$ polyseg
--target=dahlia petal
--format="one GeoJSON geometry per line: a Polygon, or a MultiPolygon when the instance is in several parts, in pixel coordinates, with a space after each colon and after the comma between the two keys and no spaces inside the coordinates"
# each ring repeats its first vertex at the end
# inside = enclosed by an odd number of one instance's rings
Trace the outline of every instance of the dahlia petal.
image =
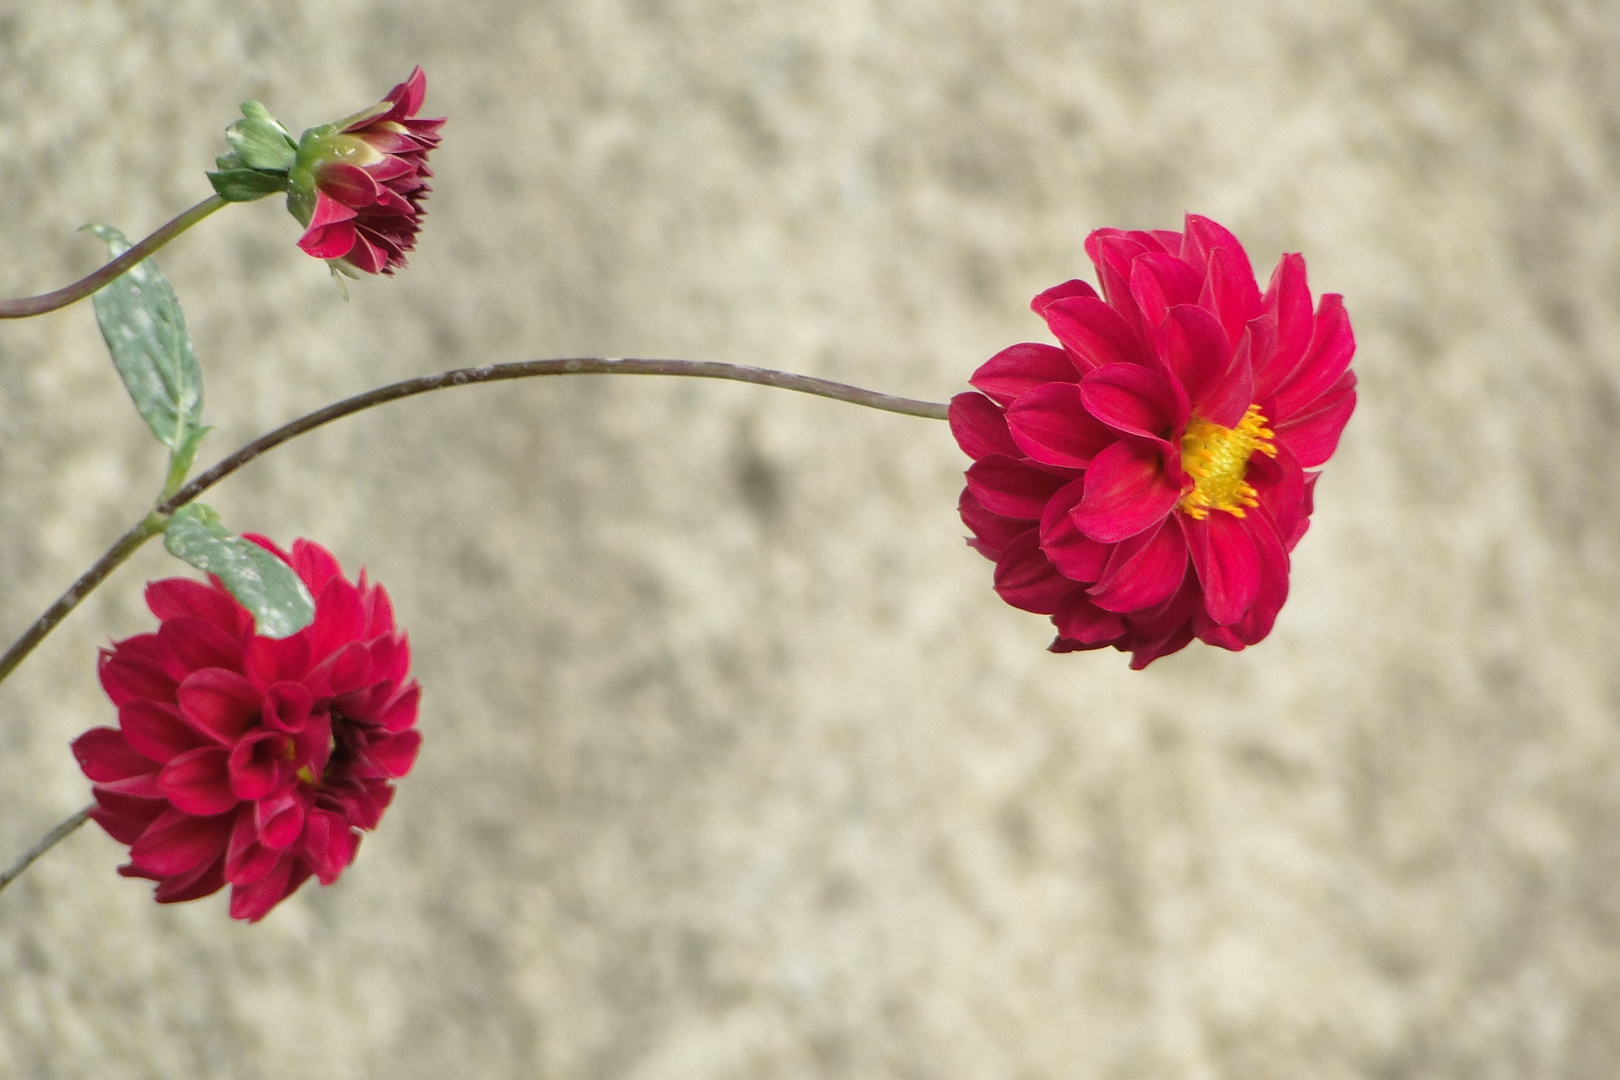
{"type": "Polygon", "coordinates": [[[331,580],[342,578],[341,566],[335,556],[323,546],[307,540],[300,539],[294,543],[289,562],[315,597],[321,597],[331,580]]]}
{"type": "Polygon", "coordinates": [[[1076,582],[1089,583],[1097,580],[1106,564],[1111,547],[1083,535],[1074,523],[1072,512],[1083,496],[1084,478],[1074,481],[1058,491],[1048,502],[1041,521],[1039,537],[1040,546],[1062,575],[1076,582]]]}
{"type": "Polygon", "coordinates": [[[1194,268],[1174,255],[1149,252],[1137,257],[1131,264],[1130,290],[1142,317],[1142,325],[1146,331],[1162,325],[1170,307],[1182,304],[1197,304],[1202,286],[1201,278],[1194,268]]]}
{"type": "Polygon", "coordinates": [[[1052,303],[1042,313],[1053,333],[1078,362],[1076,366],[1083,373],[1100,366],[1115,363],[1142,363],[1144,359],[1140,340],[1135,330],[1108,304],[1096,296],[1071,298],[1052,303]]]}
{"type": "MultiPolygon", "coordinates": [[[[390,597],[386,590],[380,586],[368,586],[361,589],[367,616],[367,627],[365,632],[366,636],[392,635],[396,629],[394,613],[390,597]]],[[[361,580],[365,579],[365,572],[362,567],[361,580]]]]}
{"type": "Polygon", "coordinates": [[[1100,641],[1092,643],[1085,643],[1074,639],[1066,638],[1059,634],[1048,647],[1049,652],[1055,654],[1065,654],[1073,652],[1090,651],[1102,649],[1116,643],[1112,641],[1100,641]]]}
{"type": "Polygon", "coordinates": [[[1043,291],[1031,301],[1031,309],[1038,315],[1044,316],[1046,310],[1053,302],[1074,297],[1098,297],[1096,290],[1087,282],[1077,279],[1072,279],[1043,291]]]}
{"type": "Polygon", "coordinates": [[[993,356],[977,369],[969,380],[970,385],[1004,407],[1039,386],[1053,382],[1078,382],[1081,375],[1067,354],[1061,348],[1039,343],[1021,343],[1004,349],[993,356]]]}
{"type": "Polygon", "coordinates": [[[1277,415],[1270,418],[1278,422],[1284,422],[1338,382],[1350,364],[1355,348],[1354,336],[1340,294],[1328,293],[1321,297],[1311,343],[1297,370],[1276,392],[1275,405],[1277,415]]]}
{"type": "Polygon", "coordinates": [[[422,733],[414,728],[408,728],[379,740],[366,749],[366,757],[390,778],[401,778],[409,773],[418,756],[422,740],[422,733]]]}
{"type": "Polygon", "coordinates": [[[1308,513],[1305,478],[1298,461],[1286,445],[1278,443],[1276,456],[1257,455],[1250,460],[1245,480],[1256,489],[1258,502],[1264,509],[1279,537],[1286,538],[1303,533],[1302,520],[1308,513]]]}
{"type": "Polygon", "coordinates": [[[1202,520],[1187,519],[1183,522],[1193,563],[1204,592],[1204,607],[1210,619],[1219,626],[1237,622],[1255,600],[1260,582],[1259,556],[1246,521],[1217,510],[1202,520]]]}
{"type": "Polygon", "coordinates": [[[118,643],[115,651],[101,650],[98,659],[98,678],[115,707],[138,699],[173,700],[177,681],[164,673],[156,658],[157,634],[145,634],[118,643]]]}
{"type": "Polygon", "coordinates": [[[1125,632],[1125,624],[1120,615],[1100,608],[1083,591],[1075,590],[1063,599],[1052,618],[1061,638],[1092,647],[1109,643],[1125,632]]]}
{"type": "Polygon", "coordinates": [[[295,858],[283,857],[268,874],[256,881],[246,885],[232,884],[228,914],[234,919],[256,922],[260,920],[293,890],[292,880],[295,858]]]}
{"type": "Polygon", "coordinates": [[[1054,475],[1009,457],[989,455],[974,463],[966,472],[967,487],[979,504],[993,513],[1010,518],[1038,521],[1042,515],[1046,502],[1054,492],[1072,478],[1054,475]]]}
{"type": "Polygon", "coordinates": [[[1156,529],[1149,529],[1116,545],[1101,578],[1088,592],[1095,604],[1104,610],[1125,613],[1155,608],[1173,596],[1181,586],[1186,575],[1188,560],[1187,544],[1179,522],[1180,515],[1168,515],[1156,529]]]}
{"type": "Polygon", "coordinates": [[[171,808],[159,816],[131,848],[130,855],[132,864],[145,872],[167,876],[183,874],[207,863],[222,854],[228,840],[231,823],[230,816],[199,817],[171,808]]]}
{"type": "Polygon", "coordinates": [[[1255,367],[1255,400],[1265,400],[1293,373],[1304,356],[1313,334],[1314,321],[1304,259],[1299,254],[1284,254],[1275,269],[1263,299],[1264,308],[1275,322],[1277,333],[1276,350],[1268,357],[1257,357],[1255,367]]]}
{"type": "Polygon", "coordinates": [[[166,800],[157,784],[157,772],[155,768],[152,772],[128,777],[121,780],[94,783],[92,787],[92,794],[104,809],[122,816],[153,819],[164,808],[166,800]]]}
{"type": "Polygon", "coordinates": [[[1184,233],[1172,230],[1148,230],[1148,234],[1158,243],[1163,251],[1170,254],[1180,254],[1182,250],[1184,241],[1184,233]]]}
{"type": "Polygon", "coordinates": [[[1290,559],[1277,530],[1262,509],[1251,513],[1250,536],[1254,540],[1259,562],[1259,589],[1255,600],[1243,617],[1230,627],[1242,645],[1253,645],[1270,634],[1279,611],[1288,596],[1290,559]]]}
{"type": "Polygon", "coordinates": [[[378,721],[387,732],[398,732],[414,726],[418,716],[420,695],[420,686],[413,681],[401,690],[388,704],[383,711],[378,721]]]}
{"type": "Polygon", "coordinates": [[[1142,320],[1141,313],[1131,293],[1131,264],[1136,257],[1152,249],[1140,239],[1117,229],[1098,229],[1087,236],[1084,246],[1097,271],[1103,297],[1136,333],[1142,333],[1142,320]]]}
{"type": "Polygon", "coordinates": [[[1181,487],[1166,477],[1157,448],[1124,439],[1098,455],[1087,472],[1084,498],[1074,512],[1074,519],[1081,532],[1093,539],[1105,543],[1113,543],[1143,531],[1159,522],[1172,510],[1181,496],[1181,487]]]}
{"type": "Polygon", "coordinates": [[[284,857],[284,851],[270,849],[259,843],[253,806],[244,806],[236,816],[225,857],[224,878],[234,885],[247,885],[261,880],[271,872],[284,857]]]}
{"type": "Polygon", "coordinates": [[[1232,428],[1241,420],[1251,402],[1252,382],[1248,360],[1241,350],[1234,351],[1226,333],[1214,316],[1202,308],[1189,305],[1178,305],[1170,309],[1165,325],[1165,362],[1170,374],[1183,385],[1192,414],[1223,427],[1232,428]]]}
{"type": "Polygon", "coordinates": [[[233,792],[226,764],[229,753],[221,747],[201,747],[178,756],[168,763],[158,775],[158,787],[174,807],[189,814],[205,817],[225,813],[236,805],[240,799],[233,792]]]}
{"type": "Polygon", "coordinates": [[[306,236],[319,230],[351,223],[359,215],[354,208],[345,204],[323,190],[317,190],[314,209],[307,229],[306,236]]]}
{"type": "Polygon", "coordinates": [[[290,791],[258,801],[254,807],[254,820],[258,841],[261,845],[276,850],[285,850],[297,841],[303,831],[306,818],[306,804],[297,792],[290,791]]]}
{"type": "Polygon", "coordinates": [[[307,768],[311,774],[318,776],[325,774],[333,748],[334,736],[331,714],[318,712],[312,715],[302,730],[291,736],[294,746],[293,763],[301,768],[307,768]]]}
{"type": "Polygon", "coordinates": [[[406,80],[393,88],[383,99],[394,102],[395,107],[393,111],[399,113],[401,117],[414,116],[420,109],[425,100],[426,86],[426,76],[419,64],[413,70],[406,80]]]}
{"type": "Polygon", "coordinates": [[[1215,313],[1228,338],[1234,341],[1241,335],[1244,325],[1263,311],[1263,305],[1252,267],[1246,254],[1232,235],[1219,226],[1215,226],[1230,242],[1230,246],[1220,246],[1213,249],[1209,258],[1198,305],[1215,313]]]}
{"type": "Polygon", "coordinates": [[[1248,269],[1248,276],[1252,281],[1254,277],[1246,252],[1241,243],[1229,230],[1205,216],[1189,213],[1184,216],[1184,228],[1179,255],[1202,276],[1206,275],[1211,260],[1216,252],[1223,251],[1234,258],[1240,267],[1248,269]]]}
{"type": "Polygon", "coordinates": [[[314,810],[310,815],[304,851],[321,883],[327,885],[333,883],[354,859],[360,839],[341,816],[326,810],[314,810]]]}
{"type": "Polygon", "coordinates": [[[1131,670],[1143,670],[1154,661],[1162,657],[1179,651],[1192,641],[1194,635],[1190,624],[1183,624],[1163,635],[1149,639],[1139,638],[1131,645],[1132,659],[1129,666],[1131,670]]]}
{"type": "Polygon", "coordinates": [[[1343,431],[1356,405],[1356,375],[1347,370],[1334,387],[1311,401],[1301,410],[1291,414],[1286,422],[1275,425],[1277,443],[1288,447],[1298,459],[1302,468],[1316,468],[1325,463],[1335,451],[1343,431]]]}
{"type": "Polygon", "coordinates": [[[158,632],[159,662],[167,675],[181,681],[194,671],[204,668],[220,668],[240,672],[242,665],[242,645],[240,639],[207,620],[188,616],[177,616],[164,620],[158,632]]]}
{"type": "Polygon", "coordinates": [[[325,259],[334,259],[346,256],[353,248],[358,238],[358,232],[351,222],[339,222],[334,225],[310,228],[297,242],[297,246],[313,257],[325,259]]]}
{"type": "Polygon", "coordinates": [[[296,774],[296,756],[289,758],[288,753],[293,745],[285,734],[274,731],[257,731],[239,740],[228,753],[228,785],[235,799],[246,801],[260,800],[291,782],[296,774]]]}
{"type": "MultiPolygon", "coordinates": [[[[1088,413],[1081,386],[1067,381],[1042,385],[1021,397],[1006,409],[1006,424],[1012,440],[1023,454],[1040,463],[1065,468],[1084,469],[1097,454],[1117,440],[1119,436],[1088,413]]],[[[1112,365],[1134,371],[1146,371],[1130,365],[1112,365]]]]}
{"type": "Polygon", "coordinates": [[[372,684],[372,666],[368,650],[359,641],[351,641],[334,652],[313,671],[310,677],[311,687],[321,696],[337,697],[362,690],[372,684]]]}
{"type": "MultiPolygon", "coordinates": [[[[368,207],[380,198],[384,190],[373,176],[364,169],[346,162],[326,162],[316,170],[316,180],[320,193],[354,211],[368,207]]],[[[337,220],[348,220],[344,217],[333,216],[334,212],[329,210],[327,218],[322,220],[312,217],[312,225],[325,225],[337,220]]],[[[357,215],[350,213],[349,219],[357,215]]],[[[316,213],[320,213],[319,203],[316,213]]]]}
{"type": "Polygon", "coordinates": [[[364,230],[356,229],[353,244],[342,258],[357,269],[363,272],[375,274],[383,271],[388,265],[389,259],[365,234],[364,230]]]}
{"type": "Polygon", "coordinates": [[[98,824],[115,841],[126,846],[133,845],[163,808],[163,803],[153,803],[151,816],[132,816],[113,812],[99,805],[88,809],[87,816],[98,824]]]}
{"type": "Polygon", "coordinates": [[[224,859],[220,857],[208,862],[185,874],[166,878],[160,882],[154,893],[154,897],[157,903],[179,903],[204,897],[217,891],[224,885],[223,870],[224,859]]]}
{"type": "Polygon", "coordinates": [[[239,642],[252,630],[251,616],[226,591],[213,585],[183,578],[171,578],[148,583],[145,592],[145,602],[154,615],[161,620],[189,617],[205,620],[239,642]]]}
{"type": "Polygon", "coordinates": [[[384,635],[373,638],[367,644],[371,659],[373,678],[379,681],[378,691],[383,695],[378,700],[379,706],[385,704],[408,673],[411,658],[408,640],[405,636],[384,635]]]}
{"type": "Polygon", "coordinates": [[[261,721],[267,728],[286,733],[294,733],[302,730],[308,721],[314,705],[314,696],[306,686],[299,682],[282,681],[274,684],[264,693],[261,721]]]}
{"type": "Polygon", "coordinates": [[[969,489],[964,488],[959,499],[958,510],[963,522],[974,535],[969,544],[992,561],[996,559],[1008,543],[1031,528],[1031,521],[1010,518],[990,512],[975,498],[969,489]]]}
{"type": "Polygon", "coordinates": [[[176,694],[182,718],[195,730],[227,746],[232,744],[258,720],[262,698],[260,691],[240,674],[220,668],[208,668],[194,673],[181,683],[176,694]]]}
{"type": "Polygon", "coordinates": [[[280,640],[256,635],[248,642],[243,659],[243,672],[257,684],[267,687],[283,681],[297,681],[305,676],[312,665],[310,635],[301,631],[280,640]]]}
{"type": "Polygon", "coordinates": [[[1019,458],[1021,452],[1008,433],[1007,422],[1001,409],[981,393],[965,392],[951,398],[948,416],[951,431],[959,446],[974,461],[991,453],[1019,458]]]}
{"type": "Polygon", "coordinates": [[[417,175],[418,168],[412,161],[396,155],[399,150],[415,149],[415,139],[405,134],[377,132],[360,136],[365,142],[386,155],[383,159],[365,167],[366,173],[382,186],[401,177],[417,175]]]}
{"type": "MultiPolygon", "coordinates": [[[[268,537],[257,533],[242,533],[243,539],[247,540],[269,552],[288,565],[293,566],[293,557],[268,537]]],[[[295,543],[295,549],[298,544],[308,544],[308,541],[300,540],[295,543]]]]}
{"type": "Polygon", "coordinates": [[[1053,614],[1063,596],[1076,587],[1075,583],[1063,576],[1039,548],[1037,531],[1033,530],[1008,545],[997,563],[994,576],[994,588],[1003,600],[1012,606],[1040,614],[1053,614]]]}
{"type": "Polygon", "coordinates": [[[349,824],[362,829],[374,829],[380,821],[381,815],[391,801],[394,789],[383,780],[364,784],[357,780],[352,780],[342,787],[329,788],[322,793],[322,804],[328,809],[336,809],[349,824]]]}
{"type": "Polygon", "coordinates": [[[93,782],[114,782],[154,771],[156,763],[133,749],[120,731],[106,727],[96,727],[82,734],[71,745],[71,750],[83,773],[93,782]]]}
{"type": "Polygon", "coordinates": [[[1093,370],[1078,387],[1085,412],[1117,431],[1153,440],[1170,450],[1170,443],[1188,419],[1188,408],[1177,387],[1159,372],[1133,364],[1114,364],[1093,370]]]}

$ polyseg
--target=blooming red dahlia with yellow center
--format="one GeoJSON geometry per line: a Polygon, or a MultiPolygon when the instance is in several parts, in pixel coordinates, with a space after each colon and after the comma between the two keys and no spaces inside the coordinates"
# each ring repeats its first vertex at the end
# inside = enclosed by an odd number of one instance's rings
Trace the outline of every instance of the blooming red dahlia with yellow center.
{"type": "Polygon", "coordinates": [[[1324,294],[1314,310],[1301,255],[1284,255],[1262,294],[1243,247],[1228,230],[1206,218],[1188,214],[1183,232],[1096,230],[1085,241],[1103,292],[1077,279],[1045,291],[1032,302],[1061,345],[1017,344],[989,359],[969,381],[977,389],[952,399],[949,422],[960,446],[973,460],[959,507],[975,548],[996,563],[995,589],[1009,605],[1051,616],[1058,631],[1053,652],[1110,647],[1132,653],[1136,669],[1197,639],[1237,651],[1266,637],[1287,594],[1291,552],[1307,529],[1317,469],[1329,459],[1355,406],[1354,337],[1339,294],[1324,294]]]}
{"type": "Polygon", "coordinates": [[[297,540],[289,556],[263,537],[248,537],[290,564],[317,600],[313,624],[282,640],[257,635],[253,618],[220,584],[176,578],[149,583],[145,599],[161,622],[157,632],[131,637],[102,652],[98,674],[118,713],[118,726],[94,728],[74,741],[73,750],[97,800],[89,815],[131,852],[121,875],[154,879],[160,904],[200,898],[231,884],[230,916],[256,922],[312,875],[329,885],[355,857],[360,831],[375,828],[394,793],[393,782],[411,769],[422,739],[415,727],[420,687],[407,678],[410,658],[406,636],[397,632],[387,592],[365,580],[347,581],[332,554],[313,542],[297,540]]]}
{"type": "Polygon", "coordinates": [[[288,208],[307,229],[297,244],[310,255],[363,272],[390,274],[406,265],[406,253],[413,250],[425,211],[422,204],[429,192],[427,154],[438,145],[444,119],[417,119],[426,91],[425,73],[417,66],[406,81],[393,88],[381,103],[352,117],[306,131],[299,141],[296,159],[288,175],[288,208]]]}

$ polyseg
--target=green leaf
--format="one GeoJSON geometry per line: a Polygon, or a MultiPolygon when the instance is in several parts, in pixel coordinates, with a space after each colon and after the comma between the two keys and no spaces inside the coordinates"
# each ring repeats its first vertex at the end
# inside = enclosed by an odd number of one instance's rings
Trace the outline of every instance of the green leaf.
{"type": "Polygon", "coordinates": [[[287,130],[258,101],[247,101],[240,106],[244,119],[235,122],[226,130],[226,138],[236,156],[251,169],[285,172],[291,168],[296,155],[297,145],[287,130]]]}
{"type": "MultiPolygon", "coordinates": [[[[288,181],[285,174],[271,173],[248,168],[222,168],[222,171],[205,173],[207,177],[219,196],[229,202],[250,202],[288,190],[288,181]]],[[[223,164],[227,159],[222,158],[218,160],[223,164]]]]}
{"type": "MultiPolygon", "coordinates": [[[[102,333],[116,367],[136,407],[158,440],[170,448],[171,457],[189,444],[200,425],[203,398],[201,372],[180,304],[172,288],[152,261],[147,258],[94,294],[92,301],[102,333]]],[[[85,226],[109,244],[110,256],[116,258],[131,246],[119,230],[106,226],[85,226]]]]}
{"type": "Polygon", "coordinates": [[[313,623],[315,601],[298,575],[271,552],[225,528],[216,512],[203,504],[193,503],[178,509],[165,529],[165,548],[173,555],[199,569],[218,577],[231,594],[255,617],[258,634],[273,638],[286,638],[313,623]]]}

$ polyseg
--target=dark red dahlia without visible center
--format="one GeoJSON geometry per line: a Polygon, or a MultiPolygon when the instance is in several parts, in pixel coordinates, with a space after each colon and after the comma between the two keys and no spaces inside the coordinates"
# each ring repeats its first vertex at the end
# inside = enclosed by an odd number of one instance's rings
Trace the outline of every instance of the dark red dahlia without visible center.
{"type": "Polygon", "coordinates": [[[393,780],[409,772],[419,749],[417,682],[408,679],[409,643],[396,629],[388,595],[380,586],[346,581],[334,556],[317,544],[299,539],[289,556],[263,537],[248,537],[291,564],[317,601],[313,625],[280,641],[256,635],[252,616],[220,584],[173,578],[148,584],[146,602],[161,623],[157,632],[130,637],[101,652],[100,681],[118,710],[118,728],[95,727],[74,741],[73,751],[92,786],[97,806],[89,813],[115,840],[130,846],[130,860],[120,874],[157,880],[156,899],[163,904],[199,898],[231,884],[230,916],[256,922],[312,875],[329,885],[355,857],[361,831],[375,828],[393,795],[393,780]]]}
{"type": "Polygon", "coordinates": [[[1301,255],[1284,255],[1262,294],[1242,244],[1215,221],[1189,214],[1183,232],[1096,230],[1085,241],[1103,291],[1077,279],[1049,289],[1032,302],[1061,345],[1017,344],[989,359],[969,381],[980,393],[963,393],[951,401],[950,427],[972,461],[958,508],[976,549],[996,563],[995,588],[1014,607],[1053,616],[1057,653],[1110,646],[1133,653],[1133,669],[1186,646],[1193,638],[1236,651],[1267,636],[1287,595],[1291,552],[1307,529],[1317,469],[1329,459],[1355,406],[1354,337],[1339,294],[1324,294],[1314,311],[1301,255]]]}
{"type": "Polygon", "coordinates": [[[444,119],[417,119],[426,94],[426,76],[418,66],[406,81],[393,88],[380,104],[352,118],[306,132],[300,140],[296,162],[290,172],[289,208],[307,228],[297,244],[308,254],[368,273],[390,274],[405,266],[425,213],[423,202],[429,193],[427,156],[438,144],[444,119]]]}

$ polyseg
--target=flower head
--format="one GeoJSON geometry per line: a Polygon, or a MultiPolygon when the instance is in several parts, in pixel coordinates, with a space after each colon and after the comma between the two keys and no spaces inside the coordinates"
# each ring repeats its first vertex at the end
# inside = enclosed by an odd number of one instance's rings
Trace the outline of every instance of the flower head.
{"type": "Polygon", "coordinates": [[[333,555],[317,544],[299,539],[289,555],[262,537],[248,536],[292,566],[317,600],[314,623],[283,640],[256,635],[252,616],[220,584],[173,578],[148,584],[146,602],[161,622],[157,632],[130,637],[101,652],[100,682],[118,710],[118,726],[92,728],[73,743],[73,752],[93,786],[96,805],[89,813],[116,841],[130,845],[130,860],[119,873],[155,880],[160,904],[195,899],[231,884],[230,916],[256,922],[312,875],[329,885],[355,857],[361,830],[375,829],[393,794],[393,782],[411,769],[422,739],[415,727],[420,687],[407,677],[410,659],[407,638],[396,630],[388,593],[365,580],[347,581],[333,555]]]}
{"type": "Polygon", "coordinates": [[[1267,636],[1288,591],[1289,555],[1307,528],[1317,470],[1331,455],[1355,405],[1354,338],[1339,294],[1324,294],[1314,311],[1301,255],[1284,255],[1262,294],[1241,243],[1210,219],[1188,214],[1183,232],[1096,230],[1085,241],[1103,292],[1078,279],[1048,289],[1031,302],[1062,346],[1026,343],[1003,350],[978,369],[970,381],[977,390],[952,399],[949,422],[960,446],[974,461],[958,506],[974,547],[996,563],[995,589],[1012,606],[1051,616],[1058,631],[1053,652],[1112,647],[1133,653],[1133,669],[1182,648],[1194,638],[1236,651],[1267,636]]]}
{"type": "Polygon", "coordinates": [[[438,145],[443,119],[417,119],[426,91],[425,75],[419,66],[376,106],[343,120],[304,132],[288,175],[288,208],[307,229],[297,244],[310,255],[331,261],[335,267],[388,275],[406,265],[406,253],[412,250],[425,212],[422,203],[429,192],[427,154],[438,145]]]}

